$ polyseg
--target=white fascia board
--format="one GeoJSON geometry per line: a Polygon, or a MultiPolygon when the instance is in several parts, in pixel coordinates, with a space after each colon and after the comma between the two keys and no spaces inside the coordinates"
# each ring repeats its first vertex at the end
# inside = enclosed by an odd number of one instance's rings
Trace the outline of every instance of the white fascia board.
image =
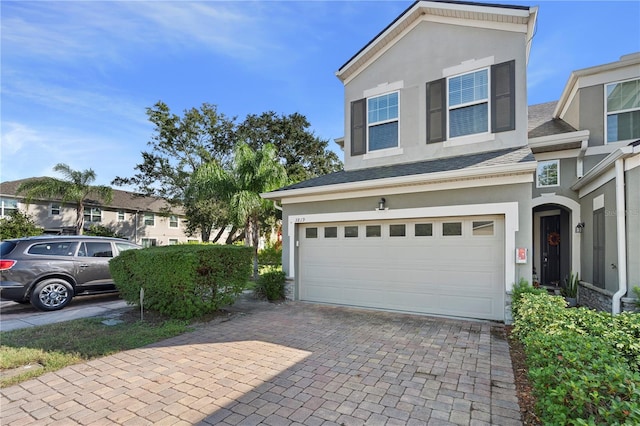
{"type": "Polygon", "coordinates": [[[593,190],[592,186],[586,187],[593,182],[602,182],[601,176],[606,176],[606,181],[611,180],[609,176],[614,167],[617,160],[623,158],[636,154],[640,151],[639,146],[634,147],[630,146],[625,146],[614,151],[597,164],[582,177],[578,182],[571,186],[571,189],[575,191],[579,191],[580,198],[593,190]]]}
{"type": "Polygon", "coordinates": [[[590,130],[583,130],[581,131],[577,131],[533,138],[528,140],[528,144],[530,148],[544,148],[574,142],[581,142],[590,138],[590,130]]]}
{"type": "Polygon", "coordinates": [[[284,204],[352,198],[356,191],[358,196],[378,195],[378,191],[389,192],[390,188],[396,188],[397,193],[407,193],[449,189],[529,182],[533,181],[533,173],[537,166],[535,162],[522,163],[474,168],[435,173],[413,175],[382,179],[377,179],[307,188],[294,189],[285,191],[277,191],[261,194],[262,198],[280,200],[284,204]]]}
{"type": "Polygon", "coordinates": [[[362,71],[381,56],[421,22],[436,22],[455,25],[518,32],[528,34],[527,57],[533,29],[529,24],[537,15],[537,8],[523,9],[500,8],[484,5],[475,5],[421,1],[416,3],[412,8],[408,10],[395,22],[373,40],[366,47],[334,74],[346,85],[362,71]],[[475,14],[479,19],[468,19],[435,15],[429,14],[429,9],[447,10],[462,14],[475,14]],[[482,16],[491,15],[498,17],[507,16],[524,19],[528,17],[527,23],[522,24],[505,22],[503,17],[499,21],[482,20],[482,16]],[[363,58],[369,56],[372,51],[376,53],[370,57],[354,71],[350,73],[348,71],[363,58]],[[408,26],[385,43],[384,39],[404,25],[408,26]],[[407,24],[407,19],[414,19],[414,21],[407,24]],[[348,73],[348,77],[343,76],[348,73]]]}

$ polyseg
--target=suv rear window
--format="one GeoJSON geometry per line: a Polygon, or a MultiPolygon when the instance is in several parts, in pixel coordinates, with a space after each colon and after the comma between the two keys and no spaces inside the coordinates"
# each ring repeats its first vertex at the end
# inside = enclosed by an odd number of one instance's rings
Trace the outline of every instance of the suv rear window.
{"type": "Polygon", "coordinates": [[[28,254],[37,255],[60,256],[73,256],[77,245],[77,243],[73,242],[48,242],[42,243],[35,244],[30,247],[27,252],[28,254]]]}
{"type": "Polygon", "coordinates": [[[0,255],[3,257],[7,255],[15,248],[17,244],[15,242],[9,241],[2,241],[0,245],[0,255]]]}
{"type": "Polygon", "coordinates": [[[82,242],[78,255],[80,257],[113,257],[113,252],[112,247],[110,242],[82,242]]]}

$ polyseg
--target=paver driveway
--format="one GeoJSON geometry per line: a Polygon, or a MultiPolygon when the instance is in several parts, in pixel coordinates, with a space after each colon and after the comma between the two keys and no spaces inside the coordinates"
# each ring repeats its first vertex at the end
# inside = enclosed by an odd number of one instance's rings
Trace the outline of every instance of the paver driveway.
{"type": "Polygon", "coordinates": [[[128,351],[64,369],[1,391],[1,425],[43,424],[126,425],[230,424],[309,425],[469,425],[521,425],[508,348],[502,326],[486,322],[463,321],[290,302],[282,305],[258,304],[259,308],[232,316],[229,321],[203,325],[195,331],[144,348],[128,351]]]}

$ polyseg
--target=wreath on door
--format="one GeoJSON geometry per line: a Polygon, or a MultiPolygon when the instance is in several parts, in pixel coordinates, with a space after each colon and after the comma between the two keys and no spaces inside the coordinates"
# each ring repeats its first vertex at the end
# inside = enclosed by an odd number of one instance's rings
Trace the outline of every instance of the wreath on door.
{"type": "Polygon", "coordinates": [[[552,232],[548,234],[547,241],[550,246],[558,246],[560,242],[560,237],[559,233],[555,232],[552,232]]]}

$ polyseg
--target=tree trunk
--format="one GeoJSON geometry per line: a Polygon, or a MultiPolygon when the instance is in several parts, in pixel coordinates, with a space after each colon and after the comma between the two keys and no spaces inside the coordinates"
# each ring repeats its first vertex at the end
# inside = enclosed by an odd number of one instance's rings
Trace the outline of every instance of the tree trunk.
{"type": "Polygon", "coordinates": [[[231,244],[235,241],[234,236],[235,235],[237,231],[237,227],[234,225],[228,235],[226,239],[225,244],[231,244]]]}
{"type": "Polygon", "coordinates": [[[227,227],[221,227],[219,231],[218,231],[216,235],[213,239],[212,242],[215,243],[220,239],[226,228],[227,227]]]}
{"type": "Polygon", "coordinates": [[[253,277],[254,281],[258,279],[258,247],[259,243],[258,234],[258,220],[256,216],[251,216],[248,220],[246,225],[245,232],[245,245],[253,248],[253,277]]]}
{"type": "Polygon", "coordinates": [[[209,226],[205,227],[201,227],[201,239],[203,243],[209,242],[211,233],[211,227],[209,226]]]}
{"type": "Polygon", "coordinates": [[[82,203],[78,203],[76,208],[77,212],[76,221],[75,227],[76,225],[76,234],[79,235],[83,235],[84,221],[84,204],[82,203]]]}

